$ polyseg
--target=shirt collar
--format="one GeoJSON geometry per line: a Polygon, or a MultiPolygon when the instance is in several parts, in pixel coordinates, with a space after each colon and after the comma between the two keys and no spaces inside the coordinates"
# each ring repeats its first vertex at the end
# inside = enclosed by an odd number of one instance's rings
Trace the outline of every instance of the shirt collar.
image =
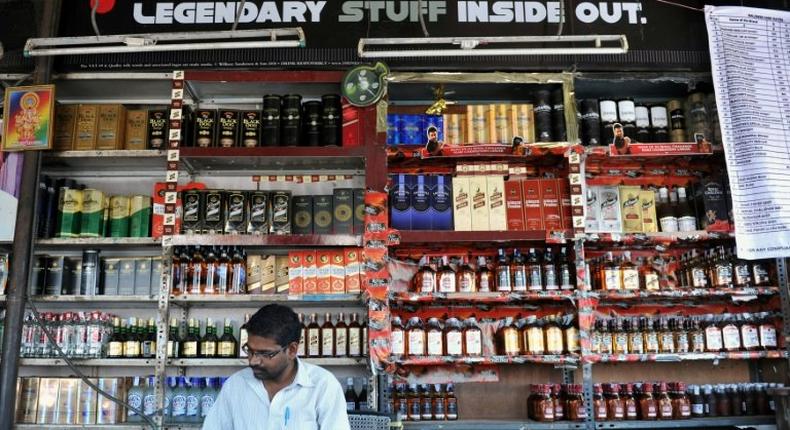
{"type": "Polygon", "coordinates": [[[316,385],[309,376],[308,373],[307,364],[303,362],[297,357],[296,359],[297,373],[293,383],[299,385],[303,387],[313,387],[316,385]]]}

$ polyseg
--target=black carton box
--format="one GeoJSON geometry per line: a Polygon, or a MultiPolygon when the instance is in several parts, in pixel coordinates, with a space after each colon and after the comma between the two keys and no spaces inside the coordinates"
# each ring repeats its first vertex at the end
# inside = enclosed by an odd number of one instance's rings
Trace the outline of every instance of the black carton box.
{"type": "Polygon", "coordinates": [[[313,196],[293,196],[293,219],[292,234],[313,234],[313,196]]]}
{"type": "Polygon", "coordinates": [[[240,138],[242,147],[254,147],[261,146],[261,113],[258,111],[243,111],[241,114],[241,134],[240,138]]]}
{"type": "Polygon", "coordinates": [[[187,190],[182,192],[182,202],[183,210],[181,230],[185,234],[198,234],[203,229],[202,220],[205,213],[205,194],[198,190],[187,190]]]}
{"type": "Polygon", "coordinates": [[[216,146],[216,140],[217,114],[216,110],[198,109],[194,114],[194,146],[204,148],[216,146]]]}
{"type": "Polygon", "coordinates": [[[271,195],[271,215],[272,233],[278,235],[291,234],[291,219],[292,215],[291,198],[291,191],[274,191],[271,195]]]}
{"type": "Polygon", "coordinates": [[[243,191],[233,191],[226,193],[227,197],[225,223],[225,234],[238,234],[245,233],[247,230],[248,208],[247,199],[247,193],[243,191]]]}
{"type": "Polygon", "coordinates": [[[47,258],[46,281],[44,291],[44,295],[59,295],[63,294],[64,281],[68,280],[68,276],[65,274],[66,258],[63,256],[51,256],[47,258]]]}
{"type": "Polygon", "coordinates": [[[147,257],[145,258],[139,258],[135,259],[134,291],[134,295],[147,295],[151,294],[151,269],[152,259],[147,257]]]}
{"type": "Polygon", "coordinates": [[[332,234],[333,210],[333,195],[321,195],[313,197],[313,234],[332,234]]]}
{"type": "Polygon", "coordinates": [[[363,234],[364,228],[365,204],[365,189],[354,189],[353,192],[354,212],[353,225],[353,235],[359,235],[363,234]]]}
{"type": "Polygon", "coordinates": [[[169,120],[168,111],[165,109],[153,109],[148,111],[148,149],[166,149],[168,141],[169,120]]]}
{"type": "Polygon", "coordinates": [[[119,274],[121,260],[116,258],[107,258],[102,260],[102,290],[104,295],[110,295],[115,296],[119,295],[119,274]]]}
{"type": "Polygon", "coordinates": [[[218,127],[217,136],[218,144],[217,146],[226,148],[239,146],[240,111],[235,110],[220,110],[218,114],[218,127]]]}
{"type": "Polygon", "coordinates": [[[270,197],[267,191],[250,191],[248,195],[249,205],[249,219],[247,232],[251,234],[268,234],[270,227],[270,197]]]}
{"type": "Polygon", "coordinates": [[[349,188],[337,188],[333,190],[333,234],[352,234],[353,230],[354,204],[353,197],[353,190],[349,188]]]}
{"type": "Polygon", "coordinates": [[[204,234],[220,234],[224,231],[225,224],[224,220],[226,200],[226,193],[216,190],[211,190],[209,191],[204,191],[204,213],[202,221],[202,230],[204,234]]]}

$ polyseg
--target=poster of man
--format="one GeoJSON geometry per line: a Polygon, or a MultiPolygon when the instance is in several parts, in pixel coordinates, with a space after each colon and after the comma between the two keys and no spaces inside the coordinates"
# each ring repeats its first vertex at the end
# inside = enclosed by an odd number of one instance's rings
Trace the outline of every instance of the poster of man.
{"type": "Polygon", "coordinates": [[[629,153],[629,145],[631,144],[631,140],[629,137],[625,136],[622,125],[619,123],[615,123],[612,125],[613,129],[613,141],[610,150],[615,154],[620,155],[624,155],[629,153]]]}

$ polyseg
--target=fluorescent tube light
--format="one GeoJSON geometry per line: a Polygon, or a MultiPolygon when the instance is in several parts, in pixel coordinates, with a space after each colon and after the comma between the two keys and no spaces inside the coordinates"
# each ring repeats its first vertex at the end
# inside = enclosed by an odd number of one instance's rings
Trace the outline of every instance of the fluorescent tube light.
{"type": "Polygon", "coordinates": [[[299,48],[306,47],[306,39],[302,28],[295,28],[223,31],[160,33],[117,35],[49,38],[31,38],[26,42],[24,53],[25,57],[42,56],[98,54],[206,50],[220,49],[299,48]]]}
{"type": "Polygon", "coordinates": [[[550,36],[541,36],[466,37],[393,38],[361,38],[358,45],[358,53],[361,58],[394,58],[492,56],[564,55],[617,54],[628,53],[628,43],[625,35],[584,35],[550,36]],[[578,44],[590,43],[590,46],[570,46],[571,43],[578,44]],[[389,49],[372,50],[368,47],[389,47],[389,49]],[[497,44],[501,47],[491,47],[497,44]]]}

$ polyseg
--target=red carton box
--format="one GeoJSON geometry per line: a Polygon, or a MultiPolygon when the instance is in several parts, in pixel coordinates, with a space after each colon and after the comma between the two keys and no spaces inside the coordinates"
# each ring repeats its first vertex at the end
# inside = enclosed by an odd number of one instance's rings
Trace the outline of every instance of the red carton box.
{"type": "Polygon", "coordinates": [[[541,182],[539,179],[529,179],[522,181],[524,207],[525,227],[527,231],[544,230],[543,215],[540,192],[541,182]]]}
{"type": "Polygon", "coordinates": [[[504,182],[505,188],[506,214],[508,230],[515,231],[521,231],[525,230],[524,203],[523,191],[522,190],[521,181],[517,180],[509,180],[504,182]]]}
{"type": "Polygon", "coordinates": [[[303,290],[304,294],[317,294],[318,290],[317,281],[317,274],[316,251],[301,251],[302,258],[303,278],[303,290]]]}
{"type": "Polygon", "coordinates": [[[325,250],[316,251],[316,274],[317,294],[329,294],[331,291],[331,251],[325,250]]]}
{"type": "Polygon", "coordinates": [[[543,208],[543,213],[545,230],[550,231],[562,230],[562,215],[560,205],[560,200],[557,179],[540,179],[540,197],[543,208]]]}
{"type": "Polygon", "coordinates": [[[570,189],[570,182],[566,179],[557,179],[558,187],[560,198],[560,203],[562,219],[562,225],[564,229],[573,229],[573,213],[570,189]]]}
{"type": "Polygon", "coordinates": [[[361,292],[361,248],[344,248],[345,272],[345,289],[347,294],[357,294],[361,292]]]}
{"type": "MultiPolygon", "coordinates": [[[[161,182],[156,182],[154,186],[152,202],[152,238],[162,238],[164,231],[165,199],[165,194],[167,191],[167,183],[161,182]]],[[[182,207],[182,203],[180,197],[180,192],[185,190],[198,189],[206,189],[205,184],[197,182],[190,182],[190,183],[176,187],[176,190],[179,194],[175,206],[175,216],[174,234],[180,234],[181,229],[182,207]]]]}
{"type": "Polygon", "coordinates": [[[304,277],[302,252],[291,251],[288,255],[288,265],[289,295],[301,295],[304,290],[304,277]]]}
{"type": "Polygon", "coordinates": [[[330,291],[333,294],[343,294],[346,292],[345,279],[345,258],[343,250],[332,250],[330,256],[330,280],[331,284],[330,291]]]}

